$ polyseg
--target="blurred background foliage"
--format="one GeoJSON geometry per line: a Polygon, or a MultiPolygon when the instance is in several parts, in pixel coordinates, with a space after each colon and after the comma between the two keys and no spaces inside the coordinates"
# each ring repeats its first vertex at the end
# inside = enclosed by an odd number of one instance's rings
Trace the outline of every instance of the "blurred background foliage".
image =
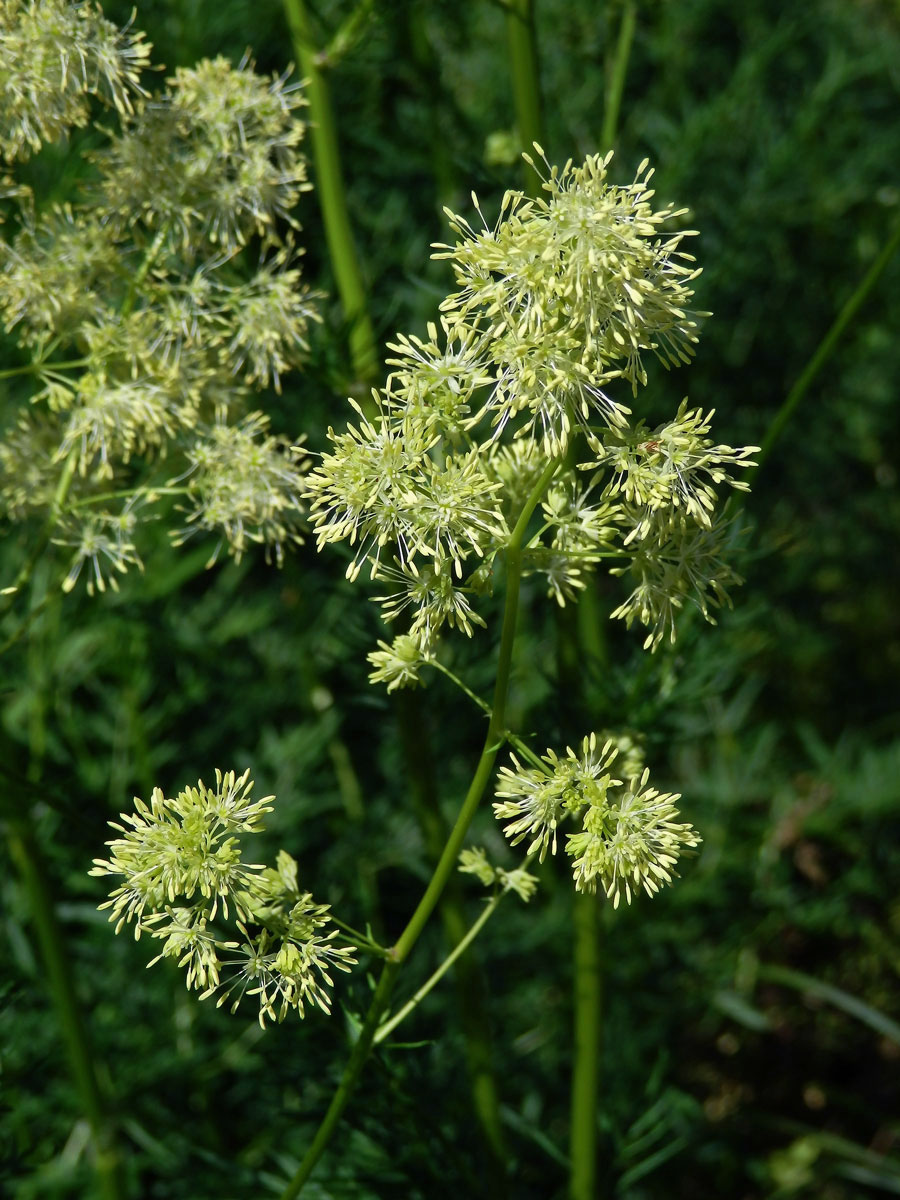
{"type": "MultiPolygon", "coordinates": [[[[900,1193],[900,900],[900,588],[897,381],[900,377],[900,261],[894,260],[803,401],[745,502],[741,565],[747,583],[715,630],[688,623],[675,646],[650,658],[617,626],[581,665],[585,702],[574,723],[559,695],[554,614],[537,587],[526,590],[511,717],[540,747],[570,743],[592,728],[624,727],[643,738],[658,786],[683,792],[683,812],[705,838],[700,856],[660,898],[605,916],[604,1043],[600,1110],[603,1196],[637,1200],[717,1196],[847,1199],[900,1193]]],[[[278,795],[265,840],[298,858],[301,881],[354,925],[369,920],[383,941],[396,934],[430,870],[410,792],[395,703],[367,683],[365,655],[381,634],[374,609],[343,578],[342,557],[305,546],[278,572],[253,557],[204,571],[207,548],[172,550],[162,528],[143,575],[131,574],[117,595],[58,597],[0,663],[1,783],[11,808],[33,813],[105,1088],[119,1117],[130,1197],[233,1200],[272,1194],[295,1165],[333,1087],[352,1023],[370,995],[364,970],[338,989],[344,1010],[261,1032],[250,1013],[231,1017],[187,994],[176,969],[142,970],[149,950],[111,934],[87,869],[107,835],[106,821],[157,784],[169,793],[217,767],[251,768],[258,794],[278,795]]],[[[732,445],[759,441],[794,381],[900,219],[900,8],[895,1],[641,0],[624,94],[614,176],[625,183],[645,154],[655,163],[658,199],[689,205],[701,262],[698,307],[711,310],[693,366],[650,381],[651,420],[671,412],[683,394],[716,412],[715,434],[732,445]]],[[[398,331],[422,333],[452,281],[428,247],[446,237],[441,205],[466,211],[474,187],[490,220],[504,188],[520,184],[503,7],[492,0],[371,0],[355,37],[328,67],[354,229],[379,345],[398,331]]],[[[564,1196],[571,1044],[571,886],[551,862],[530,907],[507,901],[476,944],[501,1095],[513,1200],[564,1196]]],[[[452,985],[444,984],[402,1029],[412,1046],[380,1050],[307,1194],[312,1198],[485,1196],[452,985]]],[[[0,1190],[21,1200],[93,1196],[85,1136],[17,874],[4,865],[0,952],[0,1190]]],[[[608,64],[622,10],[613,0],[536,0],[547,157],[559,162],[598,150],[608,64]]],[[[222,53],[236,61],[249,45],[261,70],[282,70],[289,60],[285,18],[276,0],[152,0],[136,16],[168,70],[222,53]]],[[[307,280],[330,294],[306,369],[269,400],[274,425],[321,449],[353,383],[315,192],[302,198],[307,280]]],[[[476,757],[483,722],[439,676],[417,700],[441,805],[452,814],[476,757]]],[[[91,130],[39,156],[27,171],[49,200],[74,196],[91,130]]],[[[455,645],[453,666],[478,689],[492,681],[492,633],[455,645]]],[[[443,955],[440,922],[434,921],[402,985],[411,989],[443,955]]],[[[309,4],[322,46],[352,11],[350,0],[309,4]]],[[[512,865],[486,810],[471,837],[512,865]]],[[[18,530],[7,528],[0,550],[0,581],[15,572],[18,530]]],[[[110,19],[127,21],[131,4],[105,2],[110,19]]],[[[601,605],[614,607],[619,585],[603,581],[601,605]]],[[[473,918],[479,896],[465,883],[473,918]]]]}

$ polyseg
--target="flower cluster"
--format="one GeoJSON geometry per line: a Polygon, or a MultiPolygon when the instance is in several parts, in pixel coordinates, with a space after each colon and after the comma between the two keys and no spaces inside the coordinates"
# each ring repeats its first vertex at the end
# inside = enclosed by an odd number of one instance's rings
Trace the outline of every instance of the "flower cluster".
{"type": "Polygon", "coordinates": [[[630,739],[607,739],[602,745],[594,733],[584,739],[579,754],[569,748],[562,759],[551,750],[528,768],[512,755],[513,766],[502,768],[498,776],[494,809],[513,845],[530,837],[529,852],[544,858],[548,849],[557,853],[559,825],[566,819],[581,821],[581,832],[567,834],[565,852],[572,858],[575,890],[593,892],[600,886],[617,908],[623,892],[628,903],[641,887],[651,896],[672,879],[674,868],[684,850],[699,845],[699,836],[689,824],[675,822],[677,794],[660,793],[648,785],[649,773],[630,739]],[[622,748],[623,765],[630,769],[627,781],[613,777],[611,770],[622,748]]]}
{"type": "Polygon", "coordinates": [[[136,939],[144,932],[163,944],[154,961],[171,956],[186,970],[186,985],[208,997],[216,994],[220,1005],[231,999],[233,1012],[245,995],[257,1000],[259,1021],[282,1019],[292,1008],[302,1017],[308,1003],[330,1013],[331,970],[349,971],[355,947],[334,945],[339,930],[329,927],[329,906],[314,903],[311,894],[299,891],[296,862],[282,850],[273,869],[242,861],[240,835],[259,833],[273,797],[252,800],[250,774],[216,773],[215,789],[199,783],[168,799],[159,788],[154,789],[149,804],[135,797],[135,810],[110,823],[121,835],[107,843],[112,853],[107,860],[96,860],[91,875],[123,879],[100,909],[108,909],[117,931],[133,921],[136,939]],[[217,924],[232,917],[239,939],[225,937],[217,924]]]}
{"type": "Polygon", "coordinates": [[[24,159],[71,128],[86,125],[90,112],[89,97],[96,97],[126,113],[131,111],[134,97],[145,95],[139,81],[141,69],[147,65],[150,47],[142,41],[143,34],[118,29],[103,17],[99,5],[73,4],[66,0],[4,0],[0,13],[0,152],[6,160],[24,159]]]}
{"type": "Polygon", "coordinates": [[[479,597],[489,589],[493,561],[505,548],[523,510],[530,511],[537,491],[542,521],[521,548],[524,573],[541,574],[560,605],[577,595],[602,560],[611,560],[615,573],[634,572],[638,585],[614,615],[648,625],[647,645],[654,648],[674,630],[674,613],[688,601],[708,617],[736,579],[722,556],[727,531],[716,514],[718,486],[743,487],[734,472],[749,465],[751,451],[713,444],[708,415],[684,402],[674,419],[652,431],[606,391],[624,379],[633,394],[648,381],[643,359],[650,353],[669,366],[692,355],[698,322],[689,307],[697,266],[681,246],[692,231],[662,232],[683,210],[652,207],[651,171],[642,163],[633,182],[619,187],[608,180],[609,154],[558,170],[545,163],[544,195],[537,200],[509,191],[494,225],[474,229],[463,216],[447,213],[458,243],[435,248],[452,265],[459,288],[442,303],[441,322],[428,325],[426,338],[402,334],[389,344],[391,373],[367,411],[354,402],[358,420],[339,433],[329,429],[331,447],[307,478],[306,493],[319,546],[344,540],[352,548],[348,578],[363,570],[390,585],[376,597],[388,622],[403,615],[406,631],[371,654],[372,678],[394,688],[416,685],[445,626],[471,634],[483,621],[477,611],[479,597]],[[551,462],[556,471],[549,485],[540,481],[551,462]]]}
{"type": "Polygon", "coordinates": [[[532,898],[537,888],[538,879],[523,868],[508,871],[490,863],[484,849],[480,847],[472,847],[463,850],[459,856],[459,869],[461,873],[474,875],[483,886],[498,889],[501,893],[513,892],[526,903],[532,898]]]}
{"type": "Polygon", "coordinates": [[[203,529],[237,558],[254,542],[280,562],[285,547],[300,540],[305,457],[290,440],[275,436],[259,413],[247,415],[249,390],[281,385],[281,376],[302,359],[317,297],[303,285],[293,209],[307,184],[301,92],[283,76],[262,77],[247,58],[236,67],[221,58],[177,71],[162,94],[146,98],[137,81],[148,52],[138,35],[117,31],[88,5],[17,2],[4,5],[0,22],[0,85],[7,93],[0,147],[9,161],[87,120],[90,95],[108,99],[118,108],[119,126],[91,156],[93,169],[81,203],[56,207],[36,203],[26,187],[9,185],[20,206],[8,241],[0,241],[0,317],[28,362],[4,373],[22,378],[7,430],[0,436],[0,519],[52,521],[54,544],[75,550],[62,575],[66,589],[85,576],[100,591],[129,565],[139,564],[140,524],[163,508],[176,541],[203,529]],[[170,519],[173,504],[184,518],[170,519]]]}
{"type": "Polygon", "coordinates": [[[507,192],[495,227],[475,231],[465,218],[448,211],[451,226],[461,239],[455,246],[438,246],[438,257],[450,258],[461,290],[443,304],[453,327],[489,335],[488,359],[494,384],[488,402],[498,424],[524,416],[523,430],[535,430],[551,455],[565,448],[572,424],[586,421],[593,412],[615,427],[628,411],[605,396],[600,388],[616,378],[627,378],[635,392],[647,379],[641,356],[648,349],[669,364],[687,360],[696,341],[696,321],[689,315],[690,283],[699,272],[680,244],[694,230],[662,235],[661,225],[686,213],[668,206],[653,210],[650,165],[644,159],[631,185],[611,186],[608,181],[610,154],[589,156],[580,167],[569,163],[560,171],[546,163],[545,197],[527,201],[521,193],[507,192]]]}

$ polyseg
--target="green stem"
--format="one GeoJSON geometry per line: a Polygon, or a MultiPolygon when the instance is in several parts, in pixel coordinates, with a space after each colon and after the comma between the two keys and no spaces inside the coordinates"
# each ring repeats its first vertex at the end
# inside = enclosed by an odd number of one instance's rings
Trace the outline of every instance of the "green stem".
{"type": "Polygon", "coordinates": [[[375,942],[367,936],[330,913],[329,920],[336,925],[358,943],[358,947],[383,958],[390,958],[390,951],[375,942]]]}
{"type": "Polygon", "coordinates": [[[146,496],[150,498],[167,495],[188,495],[191,491],[186,487],[155,486],[148,485],[140,487],[102,493],[97,493],[76,498],[71,501],[71,508],[75,509],[112,500],[146,496]]]}
{"type": "Polygon", "coordinates": [[[495,911],[505,892],[500,891],[486,904],[481,914],[436,970],[403,1007],[387,1021],[377,1029],[374,1039],[374,1044],[378,1044],[387,1038],[433,989],[457,960],[475,939],[495,911]]]}
{"type": "Polygon", "coordinates": [[[522,564],[522,547],[530,518],[561,463],[561,459],[555,459],[547,464],[522,510],[506,549],[507,574],[505,603],[493,707],[484,745],[471,783],[455,823],[423,897],[393,948],[392,958],[386,961],[363,1025],[334,1096],[314,1138],[297,1171],[282,1193],[281,1200],[293,1200],[307,1181],[329,1142],[334,1129],[353,1092],[369,1053],[383,1013],[386,1009],[399,967],[410,953],[426,925],[456,864],[466,833],[491,776],[497,753],[504,739],[505,715],[518,611],[518,602],[522,564]]]}
{"type": "MultiPolygon", "coordinates": [[[[573,940],[573,1043],[570,1111],[570,1155],[569,1200],[595,1200],[597,1193],[597,1112],[599,1089],[599,1053],[601,1032],[602,978],[599,954],[599,908],[595,896],[575,893],[572,900],[573,940]]],[[[596,721],[607,706],[606,699],[595,683],[606,661],[605,622],[596,585],[587,588],[576,605],[559,610],[557,624],[557,658],[560,695],[560,717],[567,725],[575,721],[580,711],[592,711],[596,721]]],[[[573,442],[566,459],[571,468],[578,460],[577,445],[573,442]]]]}
{"type": "Polygon", "coordinates": [[[600,144],[604,152],[613,148],[616,140],[621,105],[631,48],[636,26],[636,0],[624,0],[617,42],[612,61],[607,63],[607,83],[605,91],[605,102],[600,144]]]}
{"type": "Polygon", "coordinates": [[[90,364],[90,359],[77,359],[64,362],[54,363],[48,363],[40,361],[33,362],[20,367],[4,369],[0,373],[0,381],[22,375],[56,372],[84,367],[90,364]]]}
{"type": "Polygon", "coordinates": [[[601,1035],[602,976],[600,954],[600,909],[595,895],[579,892],[574,899],[574,1036],[571,1104],[569,1200],[597,1200],[597,1106],[599,1090],[599,1066],[601,1035]]]}
{"type": "Polygon", "coordinates": [[[42,958],[47,986],[50,992],[81,1106],[90,1127],[94,1149],[94,1164],[103,1200],[121,1200],[124,1195],[120,1173],[120,1161],[112,1129],[105,1113],[64,940],[57,920],[42,864],[42,858],[32,832],[25,820],[11,816],[9,823],[9,849],[25,888],[42,958]]]}
{"type": "Polygon", "coordinates": [[[840,311],[837,317],[792,387],[778,412],[769,427],[756,460],[756,471],[762,466],[806,392],[829,358],[847,327],[876,284],[900,244],[900,223],[899,221],[878,257],[840,311]]]}
{"type": "Polygon", "coordinates": [[[492,712],[481,756],[468,792],[435,871],[423,897],[394,948],[396,958],[402,962],[417,941],[455,865],[469,826],[492,773],[497,753],[505,740],[505,715],[512,660],[522,567],[522,546],[530,517],[561,463],[561,459],[553,459],[543,471],[517,522],[506,550],[507,575],[505,605],[492,712]]]}
{"type": "Polygon", "coordinates": [[[384,965],[366,1017],[334,1095],[314,1137],[297,1171],[281,1194],[281,1200],[293,1200],[299,1194],[325,1150],[355,1087],[369,1054],[382,1012],[386,1009],[400,964],[393,960],[387,960],[384,965]]]}
{"type": "Polygon", "coordinates": [[[436,669],[443,674],[449,679],[478,707],[489,716],[491,712],[491,705],[484,700],[472,690],[452,671],[436,659],[427,664],[436,669]]]}
{"type": "MultiPolygon", "coordinates": [[[[521,149],[530,151],[534,143],[543,143],[544,139],[534,12],[534,0],[506,0],[505,8],[516,124],[521,149]]],[[[524,189],[529,196],[539,195],[542,180],[533,167],[523,161],[524,189]]]]}
{"type": "Polygon", "coordinates": [[[372,383],[377,371],[378,363],[373,329],[367,305],[367,298],[353,241],[330,92],[320,56],[313,47],[309,18],[304,0],[283,0],[295,54],[306,82],[306,94],[312,119],[310,131],[317,176],[317,187],[328,249],[349,333],[349,345],[352,364],[357,381],[362,384],[372,383]]]}
{"type": "MultiPolygon", "coordinates": [[[[484,1018],[487,1000],[483,975],[474,956],[459,962],[455,973],[456,1011],[463,1036],[473,1111],[485,1152],[484,1170],[491,1195],[502,1200],[506,1193],[506,1163],[508,1158],[500,1114],[500,1095],[494,1068],[494,1055],[489,1026],[484,1018]]],[[[448,828],[440,807],[429,731],[420,706],[411,692],[402,690],[396,698],[400,737],[406,762],[412,803],[422,832],[429,861],[438,862],[448,836],[448,828]]],[[[440,899],[440,915],[446,942],[452,948],[466,935],[468,925],[459,874],[453,872],[440,899]]]]}

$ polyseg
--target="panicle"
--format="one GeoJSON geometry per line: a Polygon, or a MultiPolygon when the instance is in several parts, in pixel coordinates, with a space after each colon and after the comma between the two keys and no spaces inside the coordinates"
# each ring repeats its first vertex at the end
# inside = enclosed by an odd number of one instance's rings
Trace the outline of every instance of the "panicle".
{"type": "MultiPolygon", "coordinates": [[[[691,825],[675,821],[677,795],[659,792],[648,785],[649,773],[631,736],[625,735],[600,738],[595,733],[584,738],[579,753],[568,748],[563,759],[550,750],[532,767],[525,767],[511,754],[512,767],[503,767],[498,774],[494,810],[512,844],[531,836],[529,851],[543,859],[547,850],[558,851],[558,829],[564,820],[580,821],[581,831],[567,834],[564,849],[573,860],[573,876],[577,891],[595,891],[599,885],[617,908],[622,894],[630,904],[633,892],[641,888],[651,896],[673,878],[678,857],[699,844],[699,837],[691,825]],[[609,772],[620,751],[623,765],[634,771],[626,783],[609,772]]],[[[472,858],[467,868],[480,876],[486,871],[480,859],[472,858]]]]}
{"type": "Polygon", "coordinates": [[[103,17],[100,6],[87,3],[72,4],[66,0],[4,0],[0,12],[0,152],[9,161],[26,159],[45,144],[57,140],[70,129],[88,124],[92,96],[124,113],[132,112],[134,99],[145,95],[140,83],[140,72],[148,63],[150,47],[139,32],[118,28],[103,17]]]}
{"type": "Polygon", "coordinates": [[[229,1000],[233,1012],[245,996],[256,1001],[259,1022],[282,1020],[292,1009],[302,1017],[310,1003],[330,1013],[331,970],[350,971],[355,946],[334,944],[340,933],[330,922],[328,905],[318,904],[298,886],[296,861],[281,850],[274,869],[242,862],[240,836],[261,832],[274,796],[253,801],[249,770],[240,775],[217,770],[214,788],[200,781],[169,799],[156,787],[148,804],[135,797],[135,809],[110,825],[122,835],[109,841],[110,859],[96,859],[90,875],[123,880],[99,908],[108,910],[117,930],[133,922],[136,938],[145,932],[162,946],[148,966],[164,958],[175,958],[186,973],[186,985],[204,998],[215,995],[219,1006],[229,1000]],[[237,937],[228,937],[223,927],[230,919],[237,937]]]}

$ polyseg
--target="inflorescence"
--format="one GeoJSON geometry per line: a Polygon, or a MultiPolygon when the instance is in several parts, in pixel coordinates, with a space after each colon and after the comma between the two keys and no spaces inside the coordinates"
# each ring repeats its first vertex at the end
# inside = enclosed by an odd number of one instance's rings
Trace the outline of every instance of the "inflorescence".
{"type": "Polygon", "coordinates": [[[305,489],[319,546],[344,540],[352,550],[348,578],[363,571],[385,585],[376,597],[388,622],[403,614],[408,630],[371,653],[372,679],[393,688],[415,685],[445,626],[471,634],[483,622],[476,607],[518,515],[549,460],[559,460],[558,472],[542,501],[540,526],[523,548],[524,572],[542,574],[559,605],[576,596],[601,561],[634,580],[633,590],[612,615],[646,625],[648,649],[675,638],[675,614],[688,603],[710,620],[738,578],[724,558],[731,527],[718,510],[718,487],[746,488],[736,475],[750,464],[752,449],[717,445],[709,435],[711,414],[683,403],[674,419],[652,429],[609,393],[622,380],[634,396],[647,381],[644,360],[649,353],[667,365],[688,360],[697,340],[697,321],[689,306],[698,269],[682,244],[693,231],[663,232],[684,210],[652,209],[651,172],[643,162],[633,183],[622,187],[608,182],[609,155],[589,157],[581,167],[546,168],[543,197],[533,200],[509,191],[494,225],[474,229],[464,217],[447,213],[459,241],[436,249],[454,268],[459,289],[443,302],[440,323],[429,325],[426,338],[400,336],[390,345],[392,373],[367,412],[354,402],[357,418],[344,432],[329,431],[331,448],[306,478],[305,489]]]}
{"type": "Polygon", "coordinates": [[[136,939],[145,933],[163,944],[149,966],[163,958],[174,958],[185,969],[187,986],[236,1009],[245,996],[257,1001],[259,1022],[282,1019],[293,1009],[302,1017],[308,1004],[330,1013],[333,970],[349,971],[355,946],[334,944],[341,934],[329,924],[329,906],[315,903],[310,893],[299,890],[296,862],[284,851],[279,852],[275,869],[242,861],[240,836],[259,833],[273,797],[252,801],[249,774],[217,773],[215,789],[200,782],[169,799],[156,787],[148,804],[136,797],[134,811],[109,824],[122,835],[107,843],[112,853],[107,860],[96,860],[90,874],[122,880],[100,909],[108,909],[117,931],[133,922],[136,939]],[[225,923],[230,922],[238,938],[228,938],[225,923]]]}
{"type": "Polygon", "coordinates": [[[584,738],[579,754],[569,748],[561,759],[550,749],[534,766],[526,767],[512,754],[512,767],[503,767],[498,776],[494,811],[512,845],[529,838],[528,851],[543,860],[548,850],[557,853],[559,827],[565,822],[580,822],[581,831],[567,834],[564,850],[573,860],[573,874],[576,891],[595,892],[599,886],[617,908],[623,893],[630,904],[633,892],[643,889],[650,897],[672,879],[676,862],[685,849],[695,848],[701,840],[690,824],[675,822],[677,794],[661,793],[648,785],[649,774],[632,744],[610,738],[601,744],[595,733],[584,738]],[[624,779],[612,775],[621,750],[624,779]]]}
{"type": "Polygon", "coordinates": [[[285,549],[302,539],[301,481],[308,461],[295,442],[272,433],[266,415],[248,412],[251,391],[281,385],[281,376],[303,358],[317,297],[302,283],[295,207],[307,188],[302,92],[284,76],[262,77],[247,58],[236,67],[221,57],[176,72],[162,93],[150,97],[139,80],[150,53],[140,34],[114,28],[91,4],[4,3],[0,25],[0,154],[10,167],[89,119],[96,102],[114,107],[119,124],[95,152],[79,204],[43,206],[11,174],[0,180],[0,194],[15,201],[8,239],[0,242],[0,321],[18,343],[25,364],[3,374],[22,377],[21,408],[0,440],[0,516],[17,523],[38,519],[70,556],[60,575],[66,591],[85,579],[89,591],[102,591],[140,561],[140,535],[145,521],[165,514],[175,541],[203,532],[236,558],[255,543],[280,562],[285,549]]]}

